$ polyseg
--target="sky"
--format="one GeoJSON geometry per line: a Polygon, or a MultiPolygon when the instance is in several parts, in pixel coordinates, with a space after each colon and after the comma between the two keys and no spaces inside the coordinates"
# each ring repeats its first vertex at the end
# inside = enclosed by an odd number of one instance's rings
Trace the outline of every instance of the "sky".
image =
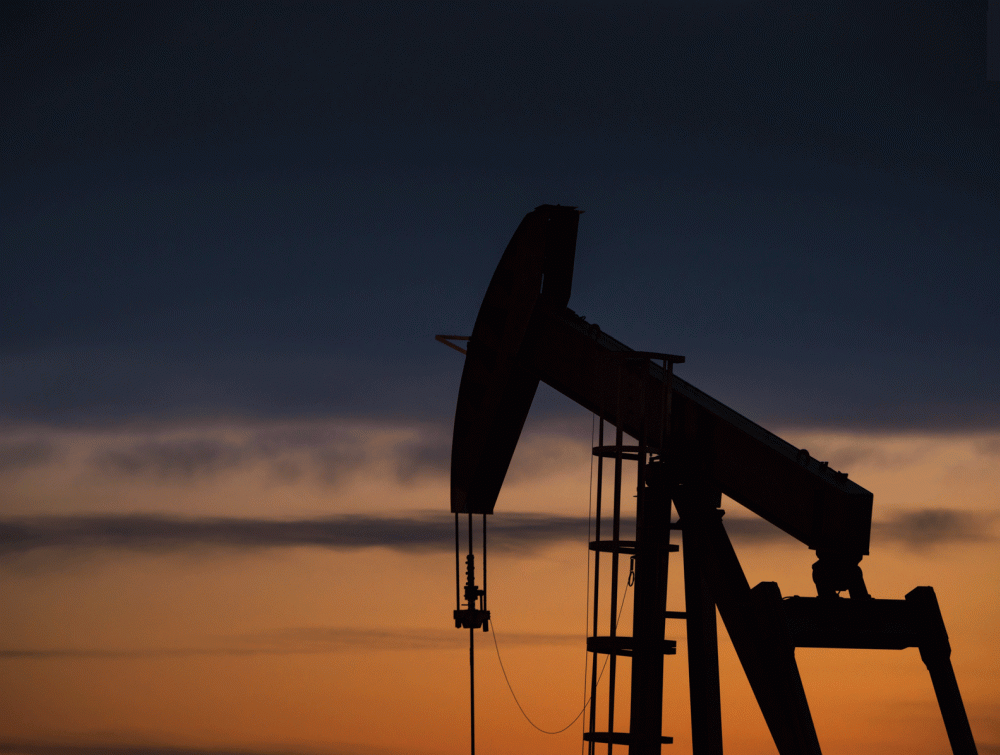
{"type": "MultiPolygon", "coordinates": [[[[463,357],[433,341],[435,333],[469,335],[494,267],[523,215],[542,203],[581,207],[571,308],[633,348],[686,355],[678,375],[851,477],[875,495],[872,552],[861,565],[875,597],[900,598],[917,584],[935,586],[950,635],[954,662],[980,753],[1000,753],[1000,660],[994,633],[1000,618],[1000,422],[997,287],[1000,280],[1000,90],[984,2],[552,2],[536,3],[7,3],[1,13],[0,152],[0,301],[0,604],[0,752],[42,755],[253,753],[295,755],[450,755],[468,751],[468,635],[452,628],[454,569],[448,487],[451,428],[463,357]]],[[[563,728],[584,706],[593,417],[542,385],[491,522],[489,598],[496,632],[477,635],[477,749],[481,752],[578,752],[581,725],[550,737],[522,719],[497,660],[525,711],[542,729],[563,728]]],[[[947,752],[947,741],[918,652],[799,650],[797,656],[824,753],[947,752]]],[[[725,520],[750,582],[777,581],[784,595],[810,595],[813,553],[729,500],[725,520]]],[[[729,753],[775,752],[725,633],[721,642],[725,741],[729,753]]],[[[690,752],[683,628],[666,679],[664,730],[678,753],[690,752]]],[[[670,608],[684,605],[679,560],[671,575],[670,608]]]]}

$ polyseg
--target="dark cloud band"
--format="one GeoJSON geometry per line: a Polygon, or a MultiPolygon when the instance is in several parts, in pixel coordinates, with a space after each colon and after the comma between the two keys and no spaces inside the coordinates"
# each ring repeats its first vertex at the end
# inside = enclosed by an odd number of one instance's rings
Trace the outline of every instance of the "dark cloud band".
{"type": "MultiPolygon", "coordinates": [[[[21,755],[299,755],[302,751],[283,750],[277,751],[234,749],[208,749],[121,743],[97,745],[93,744],[76,744],[20,741],[0,741],[0,754],[21,755]]],[[[326,750],[331,755],[360,755],[360,750],[339,750],[326,750]]],[[[363,751],[370,754],[370,748],[363,751]]]]}
{"type": "MultiPolygon", "coordinates": [[[[227,549],[250,550],[295,547],[318,547],[341,550],[378,547],[409,553],[449,552],[454,546],[454,523],[451,515],[435,512],[417,512],[406,516],[388,517],[354,514],[309,519],[281,520],[239,518],[184,518],[141,514],[53,516],[0,519],[0,559],[43,549],[129,550],[143,552],[168,552],[196,549],[227,549]]],[[[993,517],[977,512],[934,509],[900,512],[875,523],[872,537],[918,548],[950,543],[992,539],[993,517]]],[[[527,554],[558,542],[587,542],[589,526],[585,517],[510,512],[490,518],[490,548],[504,552],[527,554]]],[[[788,537],[763,520],[729,516],[725,521],[728,532],[736,540],[757,543],[779,542],[788,537]]],[[[623,518],[623,532],[634,530],[633,518],[623,518]]]]}
{"type": "MultiPolygon", "coordinates": [[[[0,558],[41,549],[91,549],[157,552],[205,548],[228,548],[246,550],[289,547],[317,547],[340,549],[382,547],[404,552],[424,552],[447,551],[454,547],[454,521],[451,515],[435,512],[419,512],[403,517],[381,517],[353,514],[310,519],[284,520],[238,518],[185,518],[143,514],[54,516],[0,519],[0,558]]],[[[588,521],[579,517],[515,513],[495,518],[490,523],[490,548],[502,551],[526,553],[557,542],[576,540],[586,542],[588,521]]],[[[631,520],[624,520],[624,527],[632,527],[631,520]]]]}

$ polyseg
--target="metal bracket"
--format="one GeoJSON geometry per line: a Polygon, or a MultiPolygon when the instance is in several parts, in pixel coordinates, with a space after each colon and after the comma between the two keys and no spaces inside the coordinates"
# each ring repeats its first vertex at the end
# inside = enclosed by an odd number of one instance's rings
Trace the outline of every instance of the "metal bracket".
{"type": "Polygon", "coordinates": [[[467,354],[467,350],[456,345],[451,341],[469,341],[470,337],[465,336],[447,335],[435,335],[435,340],[463,354],[463,355],[467,354]]]}

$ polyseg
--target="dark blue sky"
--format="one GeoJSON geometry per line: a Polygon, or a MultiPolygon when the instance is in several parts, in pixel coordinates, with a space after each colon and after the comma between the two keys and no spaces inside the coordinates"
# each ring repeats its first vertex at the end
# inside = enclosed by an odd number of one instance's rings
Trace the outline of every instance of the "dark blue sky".
{"type": "MultiPolygon", "coordinates": [[[[987,80],[986,2],[691,2],[327,3],[11,4],[3,11],[0,238],[4,252],[1,411],[3,419],[90,423],[138,417],[364,415],[451,419],[462,358],[432,341],[434,333],[467,333],[503,247],[524,214],[542,202],[582,207],[572,308],[633,347],[686,354],[683,376],[759,422],[821,426],[921,429],[999,428],[1000,84],[987,80]]],[[[569,404],[543,393],[539,410],[570,411],[569,404]]]]}

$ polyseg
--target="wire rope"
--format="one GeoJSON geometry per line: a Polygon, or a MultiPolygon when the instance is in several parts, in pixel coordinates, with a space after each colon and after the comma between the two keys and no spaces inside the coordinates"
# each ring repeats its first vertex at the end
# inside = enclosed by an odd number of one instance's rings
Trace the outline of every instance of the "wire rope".
{"type": "MultiPolygon", "coordinates": [[[[583,714],[592,700],[592,696],[585,702],[583,707],[570,723],[561,729],[553,731],[546,730],[535,724],[527,714],[516,696],[502,661],[497,640],[495,626],[490,618],[490,626],[498,659],[505,681],[518,708],[530,725],[542,733],[552,735],[563,733],[572,726],[583,714]]],[[[620,620],[630,585],[628,582],[623,593],[621,605],[615,623],[617,627],[620,620]]],[[[604,671],[607,666],[610,654],[605,660],[598,678],[598,684],[603,675],[604,671]]]]}

